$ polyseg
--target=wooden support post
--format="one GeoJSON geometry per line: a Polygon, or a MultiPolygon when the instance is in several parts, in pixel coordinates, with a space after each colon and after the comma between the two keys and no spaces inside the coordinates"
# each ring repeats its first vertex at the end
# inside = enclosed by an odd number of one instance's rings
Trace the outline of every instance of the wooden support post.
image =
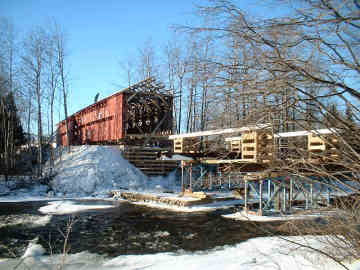
{"type": "Polygon", "coordinates": [[[262,195],[263,197],[263,192],[262,185],[263,187],[263,182],[261,179],[259,182],[259,204],[258,215],[262,216],[263,214],[262,203],[263,205],[262,195]]]}
{"type": "MultiPolygon", "coordinates": [[[[275,207],[274,205],[275,210],[280,211],[280,193],[281,192],[277,192],[275,195],[274,202],[275,200],[275,207]]],[[[280,191],[281,187],[282,186],[277,187],[277,184],[274,184],[274,190],[278,190],[280,191]]]]}
{"type": "Polygon", "coordinates": [[[269,179],[267,180],[268,188],[267,186],[268,190],[268,203],[271,199],[271,179],[269,179]]]}
{"type": "Polygon", "coordinates": [[[231,188],[231,173],[230,171],[228,178],[228,187],[230,191],[231,188]]]}
{"type": "Polygon", "coordinates": [[[286,198],[286,185],[284,185],[283,188],[283,202],[282,209],[284,213],[285,213],[287,209],[286,208],[287,201],[286,198]]]}
{"type": "Polygon", "coordinates": [[[245,180],[245,196],[244,205],[244,209],[247,213],[248,209],[248,182],[249,181],[245,180]]]}
{"type": "Polygon", "coordinates": [[[292,177],[290,179],[290,183],[289,198],[289,209],[291,212],[292,207],[293,195],[293,181],[294,181],[292,177]]]}
{"type": "Polygon", "coordinates": [[[219,176],[220,188],[221,190],[222,182],[222,174],[223,173],[219,172],[219,176]]]}
{"type": "Polygon", "coordinates": [[[183,194],[185,190],[184,185],[184,168],[185,164],[184,161],[181,161],[181,173],[182,171],[181,180],[181,188],[183,194]]]}
{"type": "Polygon", "coordinates": [[[311,183],[310,186],[310,207],[312,210],[313,206],[313,183],[311,183]]]}
{"type": "Polygon", "coordinates": [[[330,206],[330,197],[331,193],[330,195],[331,191],[331,190],[329,186],[327,186],[327,206],[330,206]]]}
{"type": "Polygon", "coordinates": [[[309,194],[305,188],[304,192],[305,198],[305,208],[306,210],[309,209],[309,194]]]}
{"type": "Polygon", "coordinates": [[[192,191],[192,163],[190,163],[189,171],[190,181],[190,186],[189,189],[191,193],[192,191]]]}

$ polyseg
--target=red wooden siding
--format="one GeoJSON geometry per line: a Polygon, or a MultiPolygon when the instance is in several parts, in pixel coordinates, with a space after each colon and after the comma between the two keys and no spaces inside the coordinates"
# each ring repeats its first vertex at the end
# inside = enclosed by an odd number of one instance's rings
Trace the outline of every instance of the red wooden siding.
{"type": "MultiPolygon", "coordinates": [[[[106,142],[114,142],[124,137],[125,135],[125,131],[123,126],[124,106],[124,93],[118,93],[102,100],[83,109],[68,118],[69,120],[70,145],[92,144],[106,142]]],[[[67,145],[65,120],[58,124],[58,143],[62,145],[67,145]]]]}

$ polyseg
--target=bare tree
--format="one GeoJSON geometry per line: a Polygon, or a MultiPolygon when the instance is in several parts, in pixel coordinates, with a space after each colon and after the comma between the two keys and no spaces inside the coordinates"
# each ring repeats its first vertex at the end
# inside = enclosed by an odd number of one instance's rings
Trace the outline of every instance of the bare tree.
{"type": "MultiPolygon", "coordinates": [[[[50,35],[49,45],[46,52],[47,76],[48,95],[49,103],[49,124],[49,133],[50,143],[54,142],[53,141],[54,137],[54,108],[55,96],[59,83],[59,71],[57,63],[57,53],[56,55],[57,50],[56,35],[55,38],[51,32],[50,35]]],[[[52,144],[51,143],[50,149],[51,149],[50,158],[50,173],[52,173],[54,162],[54,154],[52,144]]]]}
{"type": "Polygon", "coordinates": [[[38,142],[39,146],[38,151],[38,176],[42,176],[43,150],[43,124],[42,105],[42,101],[44,88],[42,84],[42,78],[45,68],[45,61],[46,51],[48,47],[48,43],[49,39],[46,33],[42,28],[38,27],[38,28],[29,33],[29,35],[24,44],[25,53],[22,59],[23,59],[24,71],[26,72],[32,87],[35,89],[36,98],[37,106],[37,114],[38,142]]]}
{"type": "Polygon", "coordinates": [[[127,81],[127,86],[129,87],[133,84],[135,83],[134,76],[134,64],[130,58],[125,61],[124,62],[120,61],[120,68],[126,73],[127,81]]]}
{"type": "Polygon", "coordinates": [[[174,96],[175,97],[175,101],[173,105],[175,124],[176,122],[176,132],[180,133],[182,129],[182,125],[183,117],[182,119],[183,110],[184,92],[184,88],[186,76],[188,72],[190,62],[186,53],[186,47],[173,40],[172,44],[170,41],[165,50],[166,56],[166,66],[168,77],[169,88],[174,96]]]}
{"type": "MultiPolygon", "coordinates": [[[[360,8],[356,1],[348,0],[340,1],[332,0],[296,1],[284,0],[275,2],[284,9],[284,15],[271,19],[250,17],[232,0],[212,0],[209,5],[198,9],[204,17],[205,24],[198,27],[182,27],[192,33],[214,33],[222,49],[233,40],[244,48],[237,57],[239,61],[220,61],[215,63],[223,77],[219,80],[238,89],[246,83],[246,92],[252,91],[251,100],[245,111],[247,115],[254,114],[253,119],[260,119],[260,113],[269,117],[278,131],[311,129],[321,127],[333,128],[333,133],[328,136],[320,136],[326,143],[327,150],[321,153],[308,153],[307,148],[300,148],[294,144],[293,149],[297,155],[278,159],[270,166],[270,170],[278,170],[290,175],[297,175],[303,177],[304,181],[314,181],[308,174],[321,178],[316,181],[325,182],[334,189],[350,190],[358,194],[360,190],[349,183],[359,183],[358,172],[360,168],[359,104],[360,94],[358,78],[360,71],[359,53],[360,49],[360,8]],[[353,121],[348,121],[344,115],[338,108],[343,106],[350,108],[353,121]],[[240,73],[245,70],[244,76],[226,76],[226,74],[240,73]],[[250,106],[259,108],[251,110],[250,106]]],[[[343,227],[338,231],[336,227],[332,227],[334,233],[339,233],[347,247],[355,249],[357,254],[359,249],[351,237],[352,232],[343,227]]],[[[359,212],[358,199],[355,198],[357,208],[350,211],[359,212]]],[[[345,207],[348,216],[352,216],[345,207]]],[[[223,54],[221,49],[218,54],[223,54]]],[[[288,151],[290,146],[286,145],[288,151]]]]}
{"type": "Polygon", "coordinates": [[[152,43],[151,39],[149,39],[145,42],[144,47],[143,47],[139,49],[139,59],[137,68],[138,80],[143,80],[148,78],[153,77],[159,78],[159,67],[157,58],[155,50],[152,44],[152,43]]]}
{"type": "Polygon", "coordinates": [[[68,88],[66,74],[65,60],[66,54],[66,45],[65,34],[61,28],[60,27],[60,26],[55,23],[54,24],[54,39],[56,51],[57,59],[57,67],[59,74],[60,78],[60,82],[63,96],[63,102],[64,110],[66,125],[66,134],[68,149],[69,153],[71,150],[71,146],[70,148],[71,142],[71,135],[69,129],[69,125],[70,125],[68,117],[68,104],[67,100],[68,94],[68,88]]]}
{"type": "Polygon", "coordinates": [[[1,154],[5,164],[5,174],[6,180],[10,169],[14,164],[14,129],[13,131],[14,117],[12,111],[9,107],[9,101],[7,97],[11,97],[11,102],[13,102],[14,92],[13,94],[14,76],[14,53],[15,49],[14,26],[5,18],[1,18],[0,23],[0,77],[0,84],[1,92],[0,90],[1,126],[1,154]]]}
{"type": "Polygon", "coordinates": [[[1,47],[0,51],[1,51],[0,55],[1,61],[0,59],[2,73],[7,75],[7,78],[9,87],[9,91],[12,92],[14,87],[14,77],[15,55],[15,49],[16,51],[15,42],[15,33],[13,24],[9,20],[5,18],[1,18],[0,23],[0,31],[1,37],[0,39],[1,43],[0,47],[1,47]]]}

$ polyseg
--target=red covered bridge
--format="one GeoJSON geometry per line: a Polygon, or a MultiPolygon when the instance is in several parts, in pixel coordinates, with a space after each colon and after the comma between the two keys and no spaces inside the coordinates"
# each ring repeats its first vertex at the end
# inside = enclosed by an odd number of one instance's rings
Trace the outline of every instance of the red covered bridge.
{"type": "Polygon", "coordinates": [[[137,141],[145,142],[152,138],[161,139],[172,133],[172,117],[173,97],[164,89],[164,85],[158,82],[153,77],[142,81],[101,100],[87,107],[68,117],[68,121],[62,120],[57,126],[57,141],[59,145],[67,145],[66,121],[68,123],[69,131],[69,140],[71,145],[92,144],[102,144],[132,142],[137,141]]]}

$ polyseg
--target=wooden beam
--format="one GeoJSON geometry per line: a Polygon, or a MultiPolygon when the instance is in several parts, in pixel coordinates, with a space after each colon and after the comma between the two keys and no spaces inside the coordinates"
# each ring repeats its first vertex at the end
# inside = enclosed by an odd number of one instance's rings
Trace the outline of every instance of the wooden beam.
{"type": "Polygon", "coordinates": [[[204,131],[189,133],[180,134],[174,135],[169,136],[169,139],[185,138],[194,137],[201,137],[205,136],[218,135],[230,133],[237,133],[246,132],[254,130],[269,128],[271,124],[259,124],[257,125],[237,128],[221,129],[204,131]]]}
{"type": "MultiPolygon", "coordinates": [[[[310,133],[318,135],[331,134],[336,132],[336,130],[332,128],[330,129],[321,129],[306,131],[308,130],[290,132],[286,132],[274,134],[274,137],[277,138],[293,137],[297,137],[306,136],[310,134],[310,133]]],[[[236,137],[231,137],[225,138],[226,143],[227,142],[235,140],[241,140],[242,138],[242,136],[234,136],[236,137]]]]}
{"type": "Polygon", "coordinates": [[[242,136],[238,136],[234,137],[230,137],[226,138],[225,139],[226,142],[237,141],[242,139],[242,136]]]}
{"type": "Polygon", "coordinates": [[[307,130],[301,131],[287,132],[275,134],[274,135],[275,138],[290,137],[295,137],[306,136],[310,134],[322,135],[327,134],[332,134],[337,132],[336,129],[331,128],[329,129],[321,129],[306,131],[307,130]]]}
{"type": "Polygon", "coordinates": [[[240,163],[247,164],[252,163],[254,162],[245,161],[242,159],[232,159],[224,160],[208,159],[204,159],[206,160],[201,160],[202,163],[211,164],[225,164],[240,163]]]}

